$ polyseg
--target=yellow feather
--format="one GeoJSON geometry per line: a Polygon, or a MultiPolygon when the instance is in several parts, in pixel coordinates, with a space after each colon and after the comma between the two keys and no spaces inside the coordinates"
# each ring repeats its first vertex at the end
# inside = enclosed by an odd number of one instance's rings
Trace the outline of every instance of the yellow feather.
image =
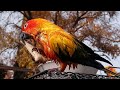
{"type": "MultiPolygon", "coordinates": [[[[59,53],[59,47],[62,51],[62,52],[66,54],[66,50],[68,52],[70,56],[72,56],[75,50],[76,46],[76,45],[73,40],[73,37],[69,34],[64,31],[58,31],[60,30],[56,31],[55,31],[53,35],[52,33],[50,38],[49,36],[49,40],[51,48],[56,52],[59,53]]],[[[53,34],[53,31],[52,32],[53,34]]]]}
{"type": "Polygon", "coordinates": [[[71,56],[72,56],[77,46],[74,42],[74,40],[73,36],[68,33],[62,29],[62,28],[58,26],[53,23],[50,22],[50,21],[43,19],[39,18],[41,19],[36,19],[40,24],[39,23],[40,27],[39,25],[39,30],[38,30],[40,33],[42,37],[42,34],[46,36],[47,36],[47,41],[46,38],[45,40],[43,36],[42,40],[43,38],[45,42],[46,40],[46,44],[47,42],[48,44],[52,50],[56,52],[57,53],[59,53],[59,47],[64,54],[70,53],[68,54],[71,56]]]}

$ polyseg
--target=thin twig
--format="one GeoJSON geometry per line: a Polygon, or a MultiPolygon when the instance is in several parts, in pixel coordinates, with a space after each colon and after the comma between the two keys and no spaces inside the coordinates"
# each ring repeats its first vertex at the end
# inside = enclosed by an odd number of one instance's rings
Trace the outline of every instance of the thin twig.
{"type": "Polygon", "coordinates": [[[85,18],[86,17],[83,17],[88,11],[84,12],[80,15],[82,16],[78,16],[78,11],[77,14],[77,18],[75,22],[72,27],[73,28],[77,25],[78,21],[85,18]]]}
{"type": "Polygon", "coordinates": [[[55,16],[54,20],[53,18],[55,24],[57,25],[57,23],[59,11],[56,11],[55,16]]]}
{"type": "Polygon", "coordinates": [[[33,18],[31,12],[32,11],[27,11],[29,19],[29,20],[33,18]]]}

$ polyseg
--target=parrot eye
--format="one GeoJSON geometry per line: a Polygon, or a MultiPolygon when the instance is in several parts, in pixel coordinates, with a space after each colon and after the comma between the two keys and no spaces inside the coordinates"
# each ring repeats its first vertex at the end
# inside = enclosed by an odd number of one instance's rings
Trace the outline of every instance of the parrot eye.
{"type": "Polygon", "coordinates": [[[28,25],[27,22],[24,26],[25,29],[28,25]]]}

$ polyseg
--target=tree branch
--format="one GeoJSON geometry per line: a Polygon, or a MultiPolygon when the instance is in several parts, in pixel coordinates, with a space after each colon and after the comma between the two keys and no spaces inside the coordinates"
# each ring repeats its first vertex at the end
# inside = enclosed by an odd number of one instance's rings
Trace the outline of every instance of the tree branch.
{"type": "Polygon", "coordinates": [[[0,65],[0,69],[8,70],[21,71],[25,72],[32,71],[31,69],[22,68],[16,67],[7,66],[3,65],[0,65]]]}
{"type": "Polygon", "coordinates": [[[79,14],[79,12],[77,10],[77,14],[76,12],[77,16],[77,18],[75,22],[72,27],[73,28],[77,25],[79,20],[84,19],[84,17],[83,17],[88,11],[82,13],[80,17],[79,14]]]}
{"type": "Polygon", "coordinates": [[[110,60],[111,60],[108,56],[103,53],[101,56],[104,56],[110,60]]]}
{"type": "Polygon", "coordinates": [[[104,38],[112,42],[120,42],[120,40],[115,40],[105,37],[101,37],[104,38]]]}
{"type": "Polygon", "coordinates": [[[55,18],[53,20],[56,25],[57,25],[58,17],[58,15],[60,11],[56,11],[55,16],[55,18]]]}
{"type": "Polygon", "coordinates": [[[29,19],[29,20],[33,18],[32,17],[31,11],[27,11],[29,19]]]}
{"type": "Polygon", "coordinates": [[[27,20],[28,20],[32,19],[32,15],[30,11],[22,11],[24,12],[20,11],[20,13],[24,15],[25,18],[26,16],[27,20]]]}

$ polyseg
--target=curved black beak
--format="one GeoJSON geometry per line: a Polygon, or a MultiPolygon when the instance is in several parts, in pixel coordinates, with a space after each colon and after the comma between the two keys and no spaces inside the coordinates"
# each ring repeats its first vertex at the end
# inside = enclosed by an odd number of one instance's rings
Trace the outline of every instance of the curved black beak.
{"type": "Polygon", "coordinates": [[[19,37],[21,41],[25,44],[25,42],[24,41],[28,39],[32,39],[34,38],[30,35],[23,32],[21,32],[20,37],[19,37]]]}

